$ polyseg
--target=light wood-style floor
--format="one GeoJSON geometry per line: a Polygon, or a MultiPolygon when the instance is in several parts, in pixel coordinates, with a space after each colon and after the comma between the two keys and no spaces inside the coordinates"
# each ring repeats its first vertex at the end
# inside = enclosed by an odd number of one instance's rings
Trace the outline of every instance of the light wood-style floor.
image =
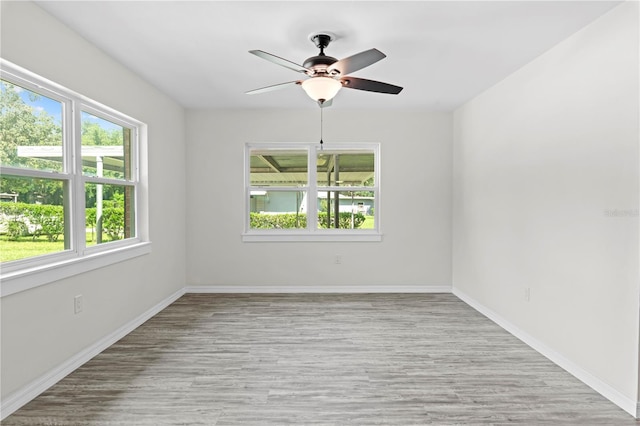
{"type": "Polygon", "coordinates": [[[188,294],[3,421],[5,425],[385,425],[433,424],[438,425],[639,425],[632,417],[450,294],[394,294],[198,295],[188,294]]]}

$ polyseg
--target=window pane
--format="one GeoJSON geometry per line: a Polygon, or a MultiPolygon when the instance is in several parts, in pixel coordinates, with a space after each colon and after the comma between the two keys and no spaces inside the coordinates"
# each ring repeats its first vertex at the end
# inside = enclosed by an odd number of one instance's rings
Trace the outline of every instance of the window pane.
{"type": "Polygon", "coordinates": [[[131,175],[131,130],[104,119],[83,111],[81,115],[82,125],[82,148],[83,170],[84,175],[130,180],[131,175]]]}
{"type": "Polygon", "coordinates": [[[86,208],[87,246],[91,245],[135,237],[134,192],[135,187],[120,185],[86,183],[85,188],[86,208]]]}
{"type": "Polygon", "coordinates": [[[306,228],[306,219],[307,203],[306,192],[302,191],[251,191],[250,196],[250,228],[255,229],[273,229],[306,228]]]}
{"type": "Polygon", "coordinates": [[[69,238],[65,238],[65,219],[67,212],[64,205],[65,181],[49,179],[39,179],[10,176],[2,176],[0,186],[0,261],[5,262],[33,257],[62,251],[69,248],[69,238]]]}
{"type": "Polygon", "coordinates": [[[374,186],[374,170],[375,159],[374,152],[347,153],[324,151],[320,151],[317,157],[317,178],[319,186],[374,186]]]}
{"type": "Polygon", "coordinates": [[[375,229],[374,216],[374,208],[375,196],[373,191],[335,191],[327,192],[320,191],[318,194],[318,228],[321,229],[329,228],[333,229],[337,228],[344,229],[375,229]],[[336,226],[335,217],[339,217],[338,226],[336,226]]]}
{"type": "Polygon", "coordinates": [[[272,186],[303,186],[307,185],[308,179],[308,158],[306,150],[269,150],[265,151],[252,149],[250,155],[250,185],[267,187],[272,186]]]}
{"type": "Polygon", "coordinates": [[[62,103],[53,99],[0,79],[0,165],[47,171],[63,171],[62,113],[63,109],[62,103]]]}

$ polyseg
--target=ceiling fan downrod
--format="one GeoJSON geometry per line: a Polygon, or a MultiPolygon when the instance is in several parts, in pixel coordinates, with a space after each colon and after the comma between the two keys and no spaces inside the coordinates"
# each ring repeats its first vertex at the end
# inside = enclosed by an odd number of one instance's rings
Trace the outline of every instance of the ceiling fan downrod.
{"type": "Polygon", "coordinates": [[[320,52],[318,56],[325,56],[324,50],[334,38],[331,35],[323,33],[319,33],[310,36],[310,40],[314,43],[316,47],[320,49],[320,52]]]}
{"type": "Polygon", "coordinates": [[[335,37],[329,34],[323,33],[318,33],[316,34],[312,34],[309,38],[320,51],[318,55],[307,58],[303,64],[304,68],[308,69],[307,74],[311,77],[321,75],[323,76],[328,75],[334,76],[338,73],[328,73],[328,67],[337,62],[338,62],[338,59],[325,54],[324,50],[335,37]]]}

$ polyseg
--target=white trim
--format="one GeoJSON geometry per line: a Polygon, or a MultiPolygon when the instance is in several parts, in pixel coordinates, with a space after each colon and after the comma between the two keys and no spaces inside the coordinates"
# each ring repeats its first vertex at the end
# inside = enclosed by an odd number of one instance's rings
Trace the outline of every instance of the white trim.
{"type": "Polygon", "coordinates": [[[452,293],[452,286],[444,285],[400,285],[396,286],[392,285],[384,286],[261,286],[257,285],[249,286],[245,285],[231,286],[212,285],[202,286],[193,285],[185,287],[186,293],[261,293],[265,294],[272,293],[452,293]]]}
{"type": "Polygon", "coordinates": [[[640,419],[640,404],[624,395],[609,385],[593,375],[562,355],[530,335],[501,316],[492,310],[486,307],[455,287],[452,290],[453,294],[520,340],[568,372],[619,407],[633,416],[640,419]]]}
{"type": "Polygon", "coordinates": [[[20,389],[14,392],[4,399],[0,407],[0,420],[3,420],[18,409],[32,400],[65,377],[100,353],[131,332],[174,302],[186,292],[184,288],[174,293],[139,316],[98,341],[89,347],[73,356],[61,364],[20,389]]]}
{"type": "Polygon", "coordinates": [[[242,241],[245,242],[378,242],[382,241],[382,234],[372,232],[360,231],[363,233],[336,233],[330,231],[326,233],[322,232],[310,232],[302,234],[294,232],[276,232],[271,233],[267,232],[246,233],[242,234],[242,241]]]}
{"type": "Polygon", "coordinates": [[[94,269],[99,268],[149,253],[152,249],[148,239],[148,180],[140,173],[141,161],[147,161],[139,155],[139,151],[146,148],[146,124],[5,60],[0,57],[0,77],[11,83],[60,102],[62,106],[62,135],[63,173],[58,173],[15,167],[0,166],[0,172],[9,175],[66,181],[65,200],[65,250],[3,263],[0,275],[0,297],[9,295],[94,269]],[[81,128],[81,114],[82,110],[131,130],[131,179],[125,180],[85,176],[82,171],[81,128]],[[108,184],[134,188],[134,211],[136,236],[118,241],[87,247],[85,237],[85,183],[108,184]]]}
{"type": "Polygon", "coordinates": [[[186,293],[303,293],[452,293],[466,303],[535,350],[568,372],[636,418],[640,418],[640,402],[633,401],[572,362],[515,326],[493,311],[487,308],[459,290],[448,285],[429,286],[425,285],[408,285],[396,286],[387,286],[185,286],[139,316],[89,347],[5,398],[0,405],[0,420],[4,419],[24,405],[32,400],[72,372],[173,303],[186,293]]]}
{"type": "Polygon", "coordinates": [[[18,177],[22,177],[40,179],[45,179],[65,181],[70,181],[72,178],[72,174],[70,173],[51,171],[22,168],[11,166],[5,166],[1,166],[2,170],[2,174],[14,176],[18,177]]]}
{"type": "Polygon", "coordinates": [[[4,273],[0,276],[0,298],[69,277],[147,254],[151,253],[151,242],[141,242],[137,244],[118,247],[108,251],[100,251],[80,257],[74,257],[56,262],[52,262],[29,268],[23,268],[12,272],[4,273]]]}
{"type": "Polygon", "coordinates": [[[142,314],[84,350],[76,354],[58,366],[3,399],[0,405],[0,421],[4,419],[90,360],[170,305],[186,293],[451,293],[451,287],[446,285],[438,286],[423,286],[332,286],[315,287],[287,286],[188,286],[177,291],[142,314]]]}
{"type": "Polygon", "coordinates": [[[338,242],[378,242],[382,240],[380,223],[381,153],[381,144],[373,142],[356,142],[321,146],[316,142],[281,143],[261,142],[247,142],[244,149],[244,230],[241,235],[242,242],[321,242],[325,241],[338,242]],[[279,230],[250,229],[250,196],[253,191],[297,191],[306,193],[307,205],[306,213],[307,217],[307,228],[293,230],[286,232],[279,230]],[[325,191],[370,191],[374,193],[374,230],[329,230],[316,227],[318,211],[318,193],[325,191]],[[251,185],[251,156],[253,151],[262,153],[282,150],[303,152],[307,152],[307,174],[306,185],[298,186],[271,186],[251,185]],[[346,154],[361,153],[369,150],[374,156],[374,185],[370,187],[360,186],[327,186],[319,185],[317,181],[317,161],[319,153],[342,153],[346,154]]]}

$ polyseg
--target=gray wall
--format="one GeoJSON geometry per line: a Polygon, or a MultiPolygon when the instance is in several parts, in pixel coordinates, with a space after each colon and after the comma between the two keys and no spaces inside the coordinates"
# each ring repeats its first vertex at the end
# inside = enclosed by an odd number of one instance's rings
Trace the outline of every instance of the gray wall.
{"type": "Polygon", "coordinates": [[[455,112],[453,242],[454,288],[494,312],[608,386],[631,408],[638,399],[639,268],[638,233],[639,182],[638,31],[638,2],[627,2],[599,19],[455,112]],[[530,302],[525,301],[525,289],[530,288],[530,302]],[[617,210],[628,214],[619,217],[611,214],[617,210]]]}
{"type": "Polygon", "coordinates": [[[180,106],[98,50],[33,4],[22,2],[1,2],[1,49],[3,58],[144,122],[149,125],[148,163],[150,233],[152,242],[152,253],[144,256],[30,290],[1,298],[1,377],[2,399],[95,343],[184,287],[185,279],[185,185],[184,111],[180,106]],[[73,297],[78,294],[84,295],[84,311],[78,315],[73,314],[73,297]]]}
{"type": "Polygon", "coordinates": [[[389,286],[404,285],[428,287],[451,285],[451,115],[421,111],[356,111],[329,109],[324,114],[324,143],[357,142],[381,142],[381,163],[380,212],[383,242],[349,243],[244,243],[240,239],[243,231],[243,151],[245,142],[319,142],[318,107],[310,103],[309,108],[302,110],[258,111],[191,111],[187,113],[188,143],[187,156],[189,167],[187,171],[188,193],[188,268],[187,283],[191,286],[222,285],[248,286],[269,285],[301,287],[335,285],[365,286],[372,285],[389,286]],[[419,214],[407,213],[406,200],[415,198],[416,193],[422,194],[412,206],[419,214]],[[334,265],[334,255],[342,255],[342,265],[334,265]]]}
{"type": "Polygon", "coordinates": [[[115,330],[186,285],[196,288],[209,285],[252,286],[394,285],[451,286],[495,312],[603,382],[630,401],[638,401],[638,311],[638,216],[633,214],[639,202],[637,3],[627,2],[450,115],[420,111],[369,111],[327,110],[324,121],[326,142],[382,142],[381,215],[383,242],[372,243],[243,243],[243,143],[318,141],[318,109],[266,111],[189,111],[184,118],[182,108],[30,3],[2,2],[2,57],[149,124],[150,231],[153,243],[152,254],[1,299],[2,331],[2,397],[9,395],[115,330]],[[414,207],[423,214],[418,219],[406,213],[405,202],[418,192],[422,194],[414,207]],[[80,292],[85,296],[85,312],[73,316],[73,296],[80,292]],[[606,211],[632,212],[626,216],[606,216],[606,211]],[[344,257],[341,265],[332,264],[336,253],[344,257]],[[530,302],[524,300],[524,288],[530,288],[530,302]]]}

